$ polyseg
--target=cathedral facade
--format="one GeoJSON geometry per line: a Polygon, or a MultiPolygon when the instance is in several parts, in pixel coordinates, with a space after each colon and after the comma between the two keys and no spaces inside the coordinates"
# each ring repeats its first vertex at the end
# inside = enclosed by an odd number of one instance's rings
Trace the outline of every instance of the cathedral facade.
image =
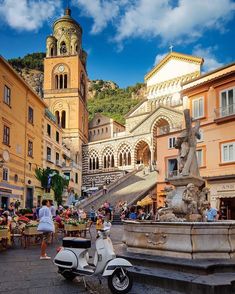
{"type": "Polygon", "coordinates": [[[185,82],[190,81],[199,76],[203,59],[198,57],[173,52],[171,52],[145,76],[145,82],[147,86],[146,94],[142,101],[127,114],[125,128],[120,128],[115,131],[109,132],[110,135],[102,138],[97,135],[102,133],[102,126],[106,124],[108,119],[100,115],[99,117],[95,116],[90,124],[89,131],[93,141],[83,145],[83,185],[84,189],[91,187],[98,187],[114,181],[123,175],[127,171],[131,171],[140,167],[146,168],[149,170],[158,169],[158,157],[157,150],[159,137],[168,136],[177,132],[182,129],[183,116],[182,111],[185,107],[187,103],[181,95],[182,85],[185,82]],[[93,129],[96,125],[96,134],[93,129]]]}

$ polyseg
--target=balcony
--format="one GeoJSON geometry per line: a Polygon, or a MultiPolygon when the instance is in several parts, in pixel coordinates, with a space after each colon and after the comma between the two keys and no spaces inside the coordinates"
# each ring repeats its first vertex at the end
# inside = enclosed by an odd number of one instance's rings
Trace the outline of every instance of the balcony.
{"type": "Polygon", "coordinates": [[[177,177],[179,174],[178,170],[174,170],[172,171],[168,171],[167,175],[167,179],[174,178],[172,177],[177,177]]]}
{"type": "Polygon", "coordinates": [[[234,120],[235,118],[235,104],[231,104],[224,107],[221,107],[217,109],[215,109],[215,117],[214,121],[217,123],[222,123],[227,121],[234,120]]]}

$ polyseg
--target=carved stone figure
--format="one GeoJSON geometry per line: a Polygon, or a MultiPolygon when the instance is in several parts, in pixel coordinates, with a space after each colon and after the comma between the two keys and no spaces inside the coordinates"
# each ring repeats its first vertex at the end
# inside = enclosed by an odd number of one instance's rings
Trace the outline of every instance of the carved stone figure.
{"type": "Polygon", "coordinates": [[[208,205],[209,202],[208,202],[210,190],[208,189],[210,188],[204,187],[199,194],[198,203],[198,210],[199,212],[202,216],[202,220],[205,221],[206,221],[206,212],[208,205]]]}
{"type": "Polygon", "coordinates": [[[179,149],[178,160],[178,165],[179,173],[183,176],[194,176],[199,177],[199,171],[197,162],[196,149],[197,139],[201,138],[200,137],[199,131],[200,123],[199,121],[196,122],[194,127],[192,127],[192,119],[190,116],[189,109],[185,109],[184,112],[186,126],[186,130],[183,130],[182,132],[177,139],[175,146],[176,149],[179,149]]]}
{"type": "Polygon", "coordinates": [[[187,186],[187,187],[182,196],[182,200],[186,203],[187,207],[187,213],[188,215],[192,214],[196,214],[198,213],[198,209],[197,205],[198,201],[198,196],[199,192],[197,187],[194,184],[190,183],[187,186]]]}

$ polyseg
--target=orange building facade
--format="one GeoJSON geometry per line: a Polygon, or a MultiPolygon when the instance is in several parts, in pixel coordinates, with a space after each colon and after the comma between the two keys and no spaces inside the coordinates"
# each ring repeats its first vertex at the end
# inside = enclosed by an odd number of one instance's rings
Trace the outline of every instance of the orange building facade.
{"type": "Polygon", "coordinates": [[[0,207],[6,209],[10,202],[20,201],[22,207],[31,207],[36,204],[36,199],[34,196],[35,190],[40,187],[40,183],[35,179],[35,168],[42,166],[43,156],[43,136],[44,116],[46,105],[42,99],[38,96],[2,57],[0,57],[0,91],[1,95],[0,104],[0,168],[0,207]]]}

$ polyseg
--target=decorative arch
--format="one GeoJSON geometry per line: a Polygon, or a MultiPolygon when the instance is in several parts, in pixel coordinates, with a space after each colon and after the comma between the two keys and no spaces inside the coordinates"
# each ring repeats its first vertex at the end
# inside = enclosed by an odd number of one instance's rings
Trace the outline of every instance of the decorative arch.
{"type": "Polygon", "coordinates": [[[118,148],[118,154],[117,152],[118,158],[118,166],[130,166],[132,164],[131,147],[130,145],[126,143],[122,143],[118,148]]]}
{"type": "Polygon", "coordinates": [[[69,49],[65,41],[64,40],[60,42],[59,51],[60,49],[60,55],[66,55],[68,53],[68,49],[69,49]]]}
{"type": "Polygon", "coordinates": [[[69,125],[70,107],[68,103],[62,100],[59,100],[52,104],[51,109],[52,112],[55,116],[58,124],[63,128],[68,128],[69,126],[69,125]]]}
{"type": "Polygon", "coordinates": [[[103,164],[103,168],[106,169],[115,167],[114,156],[114,149],[110,146],[106,146],[103,151],[102,154],[103,164]]]}
{"type": "Polygon", "coordinates": [[[100,165],[99,164],[99,154],[97,150],[93,149],[91,150],[90,150],[88,155],[89,159],[89,169],[90,171],[95,170],[99,170],[100,165]]]}
{"type": "Polygon", "coordinates": [[[172,126],[173,125],[171,121],[168,117],[161,115],[155,120],[151,127],[151,132],[153,133],[153,137],[164,134],[169,133],[172,126]]]}
{"type": "Polygon", "coordinates": [[[62,63],[54,66],[52,72],[52,84],[53,88],[57,90],[57,89],[60,90],[66,89],[70,87],[70,69],[68,65],[63,63],[62,63]],[[64,69],[62,70],[64,71],[60,71],[60,68],[64,69]]]}
{"type": "Polygon", "coordinates": [[[141,138],[135,143],[134,152],[135,163],[138,164],[142,164],[146,166],[150,165],[151,163],[151,157],[150,144],[147,139],[141,138]]]}

